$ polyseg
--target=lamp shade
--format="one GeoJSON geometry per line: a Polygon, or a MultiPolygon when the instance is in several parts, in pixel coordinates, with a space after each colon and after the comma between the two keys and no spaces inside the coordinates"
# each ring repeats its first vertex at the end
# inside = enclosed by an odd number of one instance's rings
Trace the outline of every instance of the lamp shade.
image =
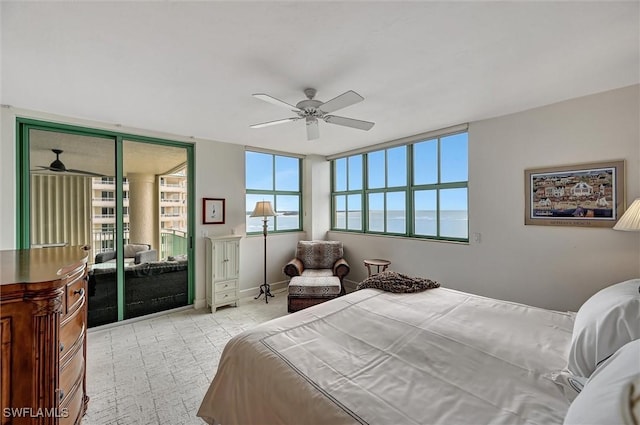
{"type": "Polygon", "coordinates": [[[276,215],[271,205],[271,201],[258,201],[255,206],[254,210],[250,216],[253,217],[267,217],[276,215]]]}
{"type": "Polygon", "coordinates": [[[640,198],[638,198],[630,205],[622,216],[613,228],[614,230],[631,231],[640,231],[640,198]]]}

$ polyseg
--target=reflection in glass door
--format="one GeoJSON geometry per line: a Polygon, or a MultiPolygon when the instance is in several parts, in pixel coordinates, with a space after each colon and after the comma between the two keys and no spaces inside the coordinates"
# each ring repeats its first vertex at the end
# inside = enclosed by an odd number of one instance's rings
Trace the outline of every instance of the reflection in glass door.
{"type": "Polygon", "coordinates": [[[87,245],[91,247],[89,258],[90,265],[89,298],[89,322],[92,326],[118,321],[116,242],[116,233],[115,162],[115,137],[96,137],[67,132],[32,128],[28,131],[30,175],[30,247],[41,247],[64,245],[87,245]]]}
{"type": "Polygon", "coordinates": [[[188,186],[187,153],[185,148],[123,140],[123,202],[125,279],[124,284],[124,318],[127,319],[188,305],[188,207],[187,190],[188,186]]]}
{"type": "Polygon", "coordinates": [[[189,167],[193,160],[193,147],[189,144],[102,131],[18,118],[20,141],[18,152],[19,166],[18,195],[19,247],[41,247],[61,245],[90,245],[89,266],[88,326],[93,327],[187,305],[193,302],[193,276],[191,270],[193,247],[189,233],[193,225],[193,213],[189,208],[189,193],[193,188],[189,167]]]}

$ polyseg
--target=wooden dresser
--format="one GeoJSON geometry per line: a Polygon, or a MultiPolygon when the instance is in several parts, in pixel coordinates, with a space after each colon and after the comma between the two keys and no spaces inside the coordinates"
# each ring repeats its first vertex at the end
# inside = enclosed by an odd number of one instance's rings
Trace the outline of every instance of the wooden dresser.
{"type": "Polygon", "coordinates": [[[88,250],[81,247],[59,247],[24,250],[0,251],[0,336],[1,346],[0,377],[1,425],[10,424],[79,424],[86,410],[89,398],[86,394],[87,264],[88,250]]]}

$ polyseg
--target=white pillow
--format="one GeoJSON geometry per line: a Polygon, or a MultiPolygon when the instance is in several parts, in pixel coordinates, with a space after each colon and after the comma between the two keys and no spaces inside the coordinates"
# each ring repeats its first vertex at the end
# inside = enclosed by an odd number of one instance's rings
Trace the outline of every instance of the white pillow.
{"type": "Polygon", "coordinates": [[[634,279],[610,286],[599,291],[590,298],[580,307],[575,319],[567,369],[576,376],[589,377],[600,363],[616,352],[621,347],[627,343],[640,338],[640,279],[634,279]]]}
{"type": "Polygon", "coordinates": [[[124,257],[127,258],[132,258],[140,251],[144,251],[149,250],[149,246],[145,244],[125,244],[124,247],[124,257]]]}
{"type": "Polygon", "coordinates": [[[638,410],[640,406],[640,400],[636,399],[640,390],[640,340],[635,340],[625,345],[606,361],[600,365],[587,381],[584,387],[570,406],[564,421],[564,425],[578,425],[599,424],[616,425],[620,424],[629,425],[637,424],[640,419],[638,410]]]}

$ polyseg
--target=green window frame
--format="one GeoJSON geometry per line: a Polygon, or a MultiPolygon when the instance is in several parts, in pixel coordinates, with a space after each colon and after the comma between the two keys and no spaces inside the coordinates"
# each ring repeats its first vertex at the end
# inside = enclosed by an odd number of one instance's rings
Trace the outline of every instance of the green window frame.
{"type": "Polygon", "coordinates": [[[251,150],[245,150],[246,234],[262,234],[263,222],[262,217],[250,217],[257,201],[270,201],[273,208],[277,215],[273,217],[269,217],[267,223],[268,231],[272,233],[298,232],[302,230],[302,158],[294,156],[251,150]]]}
{"type": "Polygon", "coordinates": [[[331,159],[331,174],[332,230],[429,239],[465,242],[469,242],[468,211],[468,132],[464,130],[425,138],[416,138],[406,143],[347,156],[331,159]],[[363,164],[354,169],[351,164],[363,164]]]}

